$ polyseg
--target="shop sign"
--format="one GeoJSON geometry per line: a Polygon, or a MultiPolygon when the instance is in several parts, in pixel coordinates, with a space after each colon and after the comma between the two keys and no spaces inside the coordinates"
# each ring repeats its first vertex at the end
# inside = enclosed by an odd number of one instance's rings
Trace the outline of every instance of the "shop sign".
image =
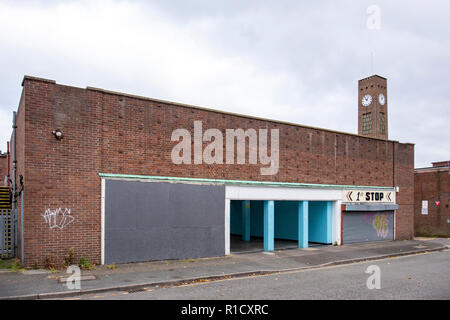
{"type": "Polygon", "coordinates": [[[393,191],[367,190],[362,190],[358,189],[352,190],[353,189],[348,189],[343,191],[343,202],[352,203],[395,203],[395,192],[393,191]]]}

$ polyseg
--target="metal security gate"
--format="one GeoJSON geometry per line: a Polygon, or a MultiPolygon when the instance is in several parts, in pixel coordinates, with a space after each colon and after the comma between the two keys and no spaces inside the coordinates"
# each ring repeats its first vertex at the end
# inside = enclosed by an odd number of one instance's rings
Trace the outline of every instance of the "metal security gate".
{"type": "Polygon", "coordinates": [[[343,244],[353,243],[357,243],[377,241],[385,241],[394,240],[394,211],[378,211],[366,212],[344,211],[343,214],[343,244]]]}
{"type": "Polygon", "coordinates": [[[9,258],[13,258],[15,255],[15,246],[16,240],[17,210],[8,209],[6,210],[0,210],[0,258],[4,259],[9,258]]]}

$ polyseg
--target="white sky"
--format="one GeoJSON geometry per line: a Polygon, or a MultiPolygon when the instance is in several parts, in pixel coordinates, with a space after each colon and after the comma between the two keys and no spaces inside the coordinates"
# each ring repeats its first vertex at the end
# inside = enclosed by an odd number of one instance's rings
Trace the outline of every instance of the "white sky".
{"type": "Polygon", "coordinates": [[[357,80],[371,75],[371,52],[375,53],[374,72],[388,78],[389,139],[416,144],[416,167],[430,166],[431,161],[450,160],[450,103],[448,97],[450,90],[450,2],[446,0],[422,1],[276,1],[212,1],[208,0],[158,1],[115,1],[111,0],[67,1],[0,1],[0,150],[4,151],[11,132],[12,112],[17,109],[21,91],[21,82],[24,74],[52,79],[62,84],[84,87],[91,86],[140,95],[353,133],[357,133],[357,80]],[[367,7],[374,3],[381,9],[381,30],[368,30],[366,23],[368,18],[367,7]]]}

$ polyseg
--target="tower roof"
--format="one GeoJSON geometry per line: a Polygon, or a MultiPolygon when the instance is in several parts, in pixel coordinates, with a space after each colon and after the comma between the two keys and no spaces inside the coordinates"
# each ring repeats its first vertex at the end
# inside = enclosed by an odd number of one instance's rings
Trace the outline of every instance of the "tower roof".
{"type": "Polygon", "coordinates": [[[360,81],[358,82],[369,80],[375,78],[380,78],[384,80],[387,80],[387,78],[380,76],[376,74],[371,76],[358,80],[360,81]]]}

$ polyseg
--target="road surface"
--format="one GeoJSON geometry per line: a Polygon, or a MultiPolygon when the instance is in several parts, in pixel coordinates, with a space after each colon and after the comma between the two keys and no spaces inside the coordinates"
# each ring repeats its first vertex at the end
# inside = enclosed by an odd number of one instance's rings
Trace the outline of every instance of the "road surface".
{"type": "MultiPolygon", "coordinates": [[[[250,299],[361,299],[450,299],[450,251],[446,251],[409,256],[310,270],[277,274],[266,276],[260,276],[201,283],[168,288],[152,288],[145,291],[132,293],[124,292],[111,292],[96,294],[91,294],[68,299],[115,299],[119,300],[128,299],[140,300],[145,299],[183,300],[250,299]],[[366,273],[367,268],[373,265],[378,266],[380,271],[380,289],[368,289],[367,282],[371,274],[366,273]]],[[[371,280],[372,285],[377,283],[371,280]]]]}

